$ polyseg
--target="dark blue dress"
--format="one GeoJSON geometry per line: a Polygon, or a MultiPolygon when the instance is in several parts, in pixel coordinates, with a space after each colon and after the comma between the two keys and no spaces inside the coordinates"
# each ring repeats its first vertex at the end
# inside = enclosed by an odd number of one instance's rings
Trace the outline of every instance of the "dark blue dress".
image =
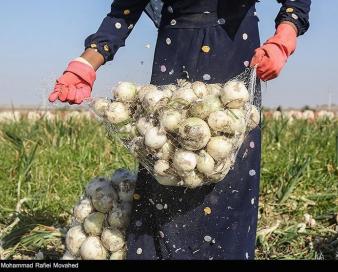
{"type": "MultiPolygon", "coordinates": [[[[201,260],[232,259],[254,259],[255,249],[260,170],[261,138],[259,127],[248,135],[238,155],[236,164],[225,179],[217,184],[194,189],[177,188],[163,186],[157,183],[145,169],[141,167],[138,178],[131,225],[128,231],[128,259],[197,259],[201,260]]],[[[103,55],[106,61],[112,60],[117,50],[122,46],[144,9],[159,28],[158,37],[153,66],[152,83],[159,85],[175,83],[177,79],[185,78],[191,81],[203,81],[207,83],[223,83],[244,71],[249,64],[255,50],[260,44],[258,26],[258,18],[255,11],[256,0],[165,0],[163,5],[159,0],[115,0],[111,10],[96,33],[88,37],[85,43],[86,48],[94,48],[103,55]]],[[[311,0],[279,0],[282,7],[276,19],[276,25],[285,20],[293,22],[297,26],[300,36],[309,28],[308,18],[311,0]]]]}

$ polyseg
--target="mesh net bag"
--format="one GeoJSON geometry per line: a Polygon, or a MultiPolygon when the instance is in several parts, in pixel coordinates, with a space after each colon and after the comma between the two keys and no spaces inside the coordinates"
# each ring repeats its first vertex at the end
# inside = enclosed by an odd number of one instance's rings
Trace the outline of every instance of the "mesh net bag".
{"type": "Polygon", "coordinates": [[[201,82],[189,82],[185,80],[178,80],[176,85],[155,86],[151,85],[137,86],[133,83],[121,82],[113,90],[111,98],[95,98],[90,102],[90,107],[102,122],[111,137],[118,138],[139,161],[156,179],[160,184],[168,186],[182,186],[190,188],[194,188],[223,180],[233,166],[238,152],[247,134],[259,125],[260,117],[260,103],[257,84],[256,69],[248,68],[241,74],[223,84],[208,84],[201,82]]]}

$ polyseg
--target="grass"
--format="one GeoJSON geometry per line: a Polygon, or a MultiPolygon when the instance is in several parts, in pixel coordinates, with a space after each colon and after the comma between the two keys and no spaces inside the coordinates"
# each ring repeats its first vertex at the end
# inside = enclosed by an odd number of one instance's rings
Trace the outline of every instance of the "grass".
{"type": "MultiPolygon", "coordinates": [[[[119,167],[135,168],[135,163],[130,155],[116,142],[108,140],[105,130],[94,120],[81,120],[57,121],[50,122],[42,120],[32,124],[24,120],[16,123],[0,124],[0,184],[1,188],[0,209],[0,237],[2,244],[0,251],[2,258],[15,259],[32,257],[41,250],[48,259],[58,258],[63,250],[62,241],[71,213],[71,209],[83,193],[84,186],[93,177],[111,175],[112,171],[119,167]]],[[[323,121],[312,123],[297,121],[290,125],[283,121],[265,120],[262,128],[263,134],[261,193],[259,211],[259,226],[256,255],[258,259],[336,259],[338,252],[337,222],[338,170],[336,163],[336,135],[338,131],[338,121],[323,121]],[[310,214],[316,221],[316,227],[302,226],[305,213],[310,214]]]]}

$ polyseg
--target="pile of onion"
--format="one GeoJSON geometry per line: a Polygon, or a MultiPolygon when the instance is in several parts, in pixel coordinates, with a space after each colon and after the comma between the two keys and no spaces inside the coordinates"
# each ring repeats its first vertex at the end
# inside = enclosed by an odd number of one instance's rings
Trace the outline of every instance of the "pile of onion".
{"type": "Polygon", "coordinates": [[[137,175],[125,169],[117,169],[111,178],[98,177],[90,181],[85,190],[85,194],[74,208],[73,211],[72,223],[66,235],[66,251],[61,259],[66,260],[124,260],[126,257],[126,246],[125,235],[130,219],[131,207],[137,175]]]}

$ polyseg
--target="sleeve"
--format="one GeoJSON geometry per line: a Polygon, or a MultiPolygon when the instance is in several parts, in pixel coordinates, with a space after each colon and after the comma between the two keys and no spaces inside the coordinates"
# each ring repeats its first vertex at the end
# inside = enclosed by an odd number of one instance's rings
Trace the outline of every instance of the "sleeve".
{"type": "Polygon", "coordinates": [[[86,38],[85,43],[85,49],[90,48],[94,49],[101,54],[104,58],[105,62],[113,60],[114,56],[119,48],[125,46],[125,41],[131,32],[134,26],[139,19],[146,6],[150,0],[114,0],[111,6],[111,10],[104,19],[99,28],[97,32],[93,34],[86,38]]]}
{"type": "Polygon", "coordinates": [[[282,6],[278,15],[275,21],[277,27],[281,22],[285,21],[289,21],[295,24],[298,30],[298,35],[303,35],[308,29],[310,25],[309,22],[309,17],[311,2],[311,0],[278,0],[276,1],[282,4],[282,6]]]}

